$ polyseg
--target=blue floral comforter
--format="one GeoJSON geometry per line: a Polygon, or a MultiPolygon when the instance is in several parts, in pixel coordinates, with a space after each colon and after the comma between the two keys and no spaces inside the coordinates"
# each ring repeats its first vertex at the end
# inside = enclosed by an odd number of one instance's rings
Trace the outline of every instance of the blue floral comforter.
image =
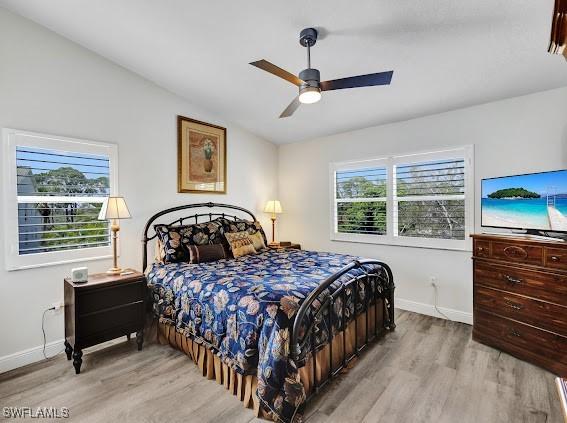
{"type": "MultiPolygon", "coordinates": [[[[256,374],[258,379],[258,395],[265,409],[279,419],[287,422],[292,421],[298,408],[304,402],[305,394],[299,379],[297,368],[289,354],[289,339],[294,317],[302,301],[324,280],[358,257],[344,255],[298,250],[269,249],[259,254],[201,264],[176,263],[170,264],[152,264],[146,271],[153,299],[153,311],[160,319],[176,325],[177,329],[211,349],[226,363],[242,374],[256,374]]],[[[341,310],[345,310],[347,320],[356,312],[347,298],[346,308],[336,302],[334,321],[338,324],[329,330],[340,330],[341,310]]],[[[324,330],[317,330],[317,343],[323,344],[327,338],[329,327],[324,330]]],[[[380,274],[384,270],[375,265],[368,265],[366,271],[380,274]]],[[[343,276],[342,280],[361,274],[362,270],[356,269],[343,276]]],[[[341,279],[334,285],[335,289],[341,284],[341,279]]],[[[376,286],[381,291],[386,286],[376,286]]],[[[361,290],[358,295],[368,295],[361,290]]]]}

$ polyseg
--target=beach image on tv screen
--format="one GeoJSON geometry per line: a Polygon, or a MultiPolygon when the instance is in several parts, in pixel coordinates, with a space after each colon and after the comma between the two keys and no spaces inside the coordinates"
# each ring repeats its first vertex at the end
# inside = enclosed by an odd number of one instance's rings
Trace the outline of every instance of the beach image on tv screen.
{"type": "Polygon", "coordinates": [[[481,202],[482,222],[483,226],[525,229],[533,229],[545,231],[567,231],[567,170],[489,179],[482,180],[482,195],[481,202]]]}

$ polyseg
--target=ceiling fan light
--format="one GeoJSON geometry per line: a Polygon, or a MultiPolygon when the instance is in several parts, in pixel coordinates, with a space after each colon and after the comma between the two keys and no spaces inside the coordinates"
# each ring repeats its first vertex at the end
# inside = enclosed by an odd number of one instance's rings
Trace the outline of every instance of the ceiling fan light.
{"type": "Polygon", "coordinates": [[[299,98],[299,101],[304,104],[310,104],[318,102],[321,98],[321,93],[319,88],[317,87],[306,87],[300,90],[299,98]]]}

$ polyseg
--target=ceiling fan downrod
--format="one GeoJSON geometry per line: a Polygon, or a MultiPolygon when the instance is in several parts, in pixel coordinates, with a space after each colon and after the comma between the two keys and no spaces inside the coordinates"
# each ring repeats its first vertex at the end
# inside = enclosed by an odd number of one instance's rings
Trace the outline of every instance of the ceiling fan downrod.
{"type": "Polygon", "coordinates": [[[300,37],[299,41],[302,46],[307,48],[307,68],[310,69],[311,67],[310,48],[315,45],[317,40],[318,34],[317,30],[314,28],[304,28],[300,33],[300,37]]]}

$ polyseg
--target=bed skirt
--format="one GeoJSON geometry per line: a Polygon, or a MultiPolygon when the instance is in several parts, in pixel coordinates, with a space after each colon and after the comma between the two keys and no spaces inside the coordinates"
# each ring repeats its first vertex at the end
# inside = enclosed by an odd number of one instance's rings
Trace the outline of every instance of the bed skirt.
{"type": "MultiPolygon", "coordinates": [[[[261,406],[261,402],[256,393],[258,382],[256,375],[242,375],[223,362],[221,358],[205,346],[194,341],[176,329],[174,325],[164,322],[158,322],[157,329],[158,343],[167,344],[182,351],[191,358],[203,376],[224,386],[229,392],[240,400],[245,408],[253,409],[257,417],[272,419],[270,411],[261,406]]],[[[383,299],[378,299],[376,303],[369,306],[368,311],[358,315],[356,323],[352,321],[348,324],[345,330],[334,334],[332,341],[332,348],[327,344],[316,353],[315,361],[311,355],[299,370],[299,378],[304,387],[306,398],[314,393],[315,386],[320,386],[322,381],[326,380],[331,372],[335,372],[343,362],[344,358],[352,355],[356,345],[364,345],[366,338],[366,331],[368,326],[368,339],[378,333],[377,339],[387,331],[383,328],[384,304],[383,299]],[[379,329],[374,332],[377,324],[379,329]]]]}

